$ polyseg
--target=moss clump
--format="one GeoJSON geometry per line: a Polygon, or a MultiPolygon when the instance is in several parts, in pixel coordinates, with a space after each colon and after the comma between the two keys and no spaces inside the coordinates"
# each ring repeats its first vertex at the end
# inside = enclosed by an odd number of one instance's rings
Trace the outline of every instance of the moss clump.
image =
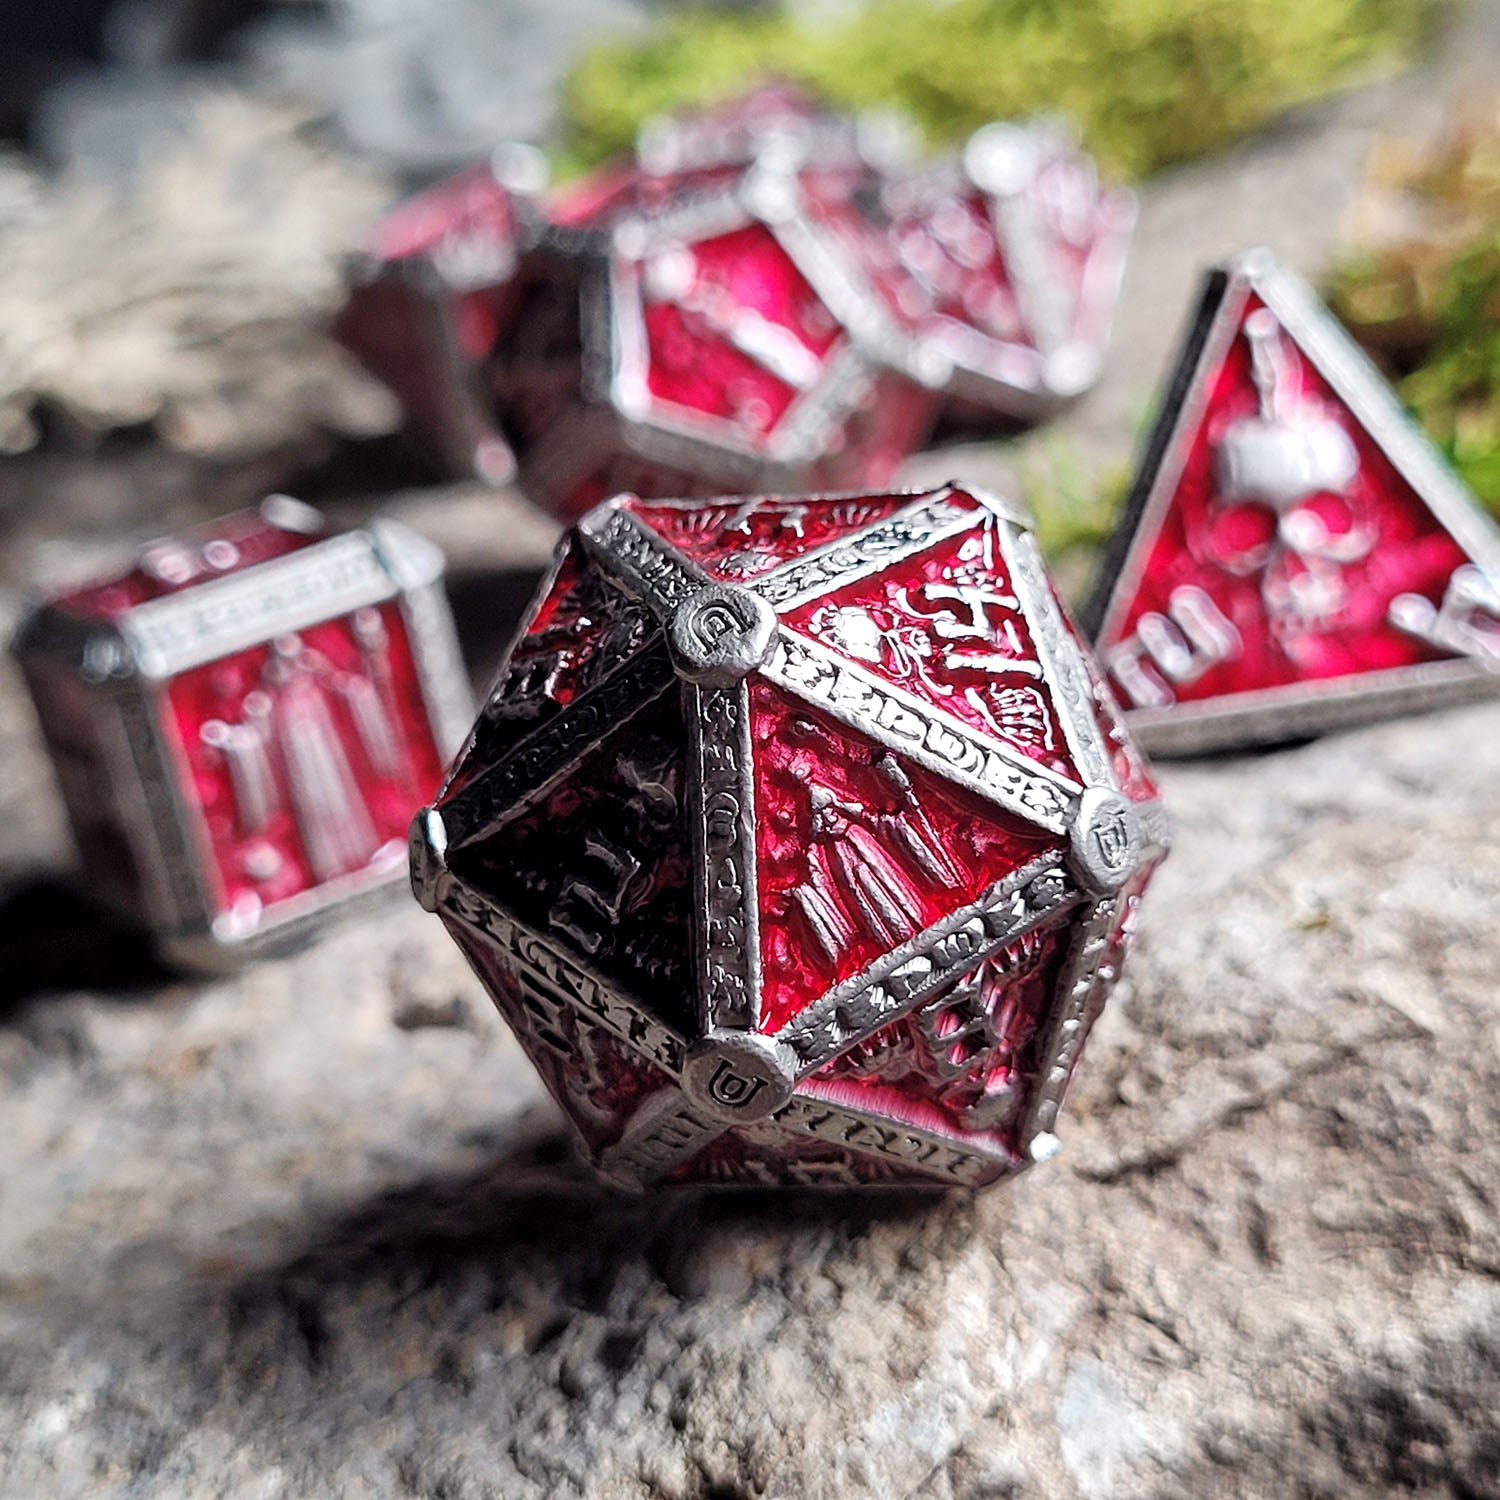
{"type": "Polygon", "coordinates": [[[1348,327],[1398,385],[1401,396],[1482,501],[1500,514],[1500,108],[1459,117],[1436,145],[1426,150],[1387,144],[1373,155],[1365,191],[1351,228],[1356,247],[1330,280],[1330,302],[1348,327]]]}
{"type": "Polygon", "coordinates": [[[768,71],[799,80],[841,108],[904,106],[934,146],[954,143],[986,121],[1040,111],[1065,111],[1079,122],[1087,144],[1108,171],[1129,178],[1218,148],[1244,135],[1288,105],[1321,94],[1400,57],[1420,40],[1443,0],[1071,0],[1066,4],[1020,0],[865,0],[857,5],[719,11],[691,8],[675,11],[643,42],[599,47],[585,57],[566,85],[564,166],[584,167],[630,145],[641,122],[662,111],[725,97],[768,71]]]}

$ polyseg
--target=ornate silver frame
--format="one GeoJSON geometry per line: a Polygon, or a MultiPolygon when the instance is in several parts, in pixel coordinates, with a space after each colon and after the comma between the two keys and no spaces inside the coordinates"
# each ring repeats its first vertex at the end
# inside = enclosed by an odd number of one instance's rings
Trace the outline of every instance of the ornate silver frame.
{"type": "MultiPolygon", "coordinates": [[[[1107,985],[1098,961],[1129,884],[1166,853],[1169,825],[1160,802],[1128,803],[1093,713],[1089,670],[1045,575],[1024,510],[969,485],[907,492],[908,503],[890,515],[736,586],[717,583],[622,506],[621,496],[590,511],[578,528],[584,545],[621,590],[657,617],[658,635],[489,766],[474,768],[413,822],[411,855],[413,892],[454,931],[467,955],[479,944],[509,966],[523,1000],[568,1005],[581,1023],[601,1025],[675,1084],[650,1101],[597,1165],[631,1189],[657,1181],[718,1136],[748,1122],[833,1140],[857,1156],[899,1160],[937,1186],[979,1185],[1055,1151],[1056,1115],[1075,1059],[1107,985]],[[759,945],[715,942],[714,932],[754,933],[758,915],[747,677],[752,673],[1035,823],[1069,835],[1070,852],[1038,859],[821,997],[771,1035],[760,1031],[759,945]],[[697,894],[692,918],[700,1009],[691,1035],[667,1027],[644,1003],[452,872],[449,855],[491,837],[551,787],[624,719],[675,687],[689,725],[688,818],[696,840],[697,894]],[[793,660],[808,643],[780,624],[777,613],[811,593],[845,584],[974,526],[977,512],[953,503],[959,496],[990,512],[1081,780],[1072,782],[896,687],[842,681],[850,663],[793,660]],[[922,1004],[995,951],[1072,912],[1078,928],[1047,1020],[1035,1085],[1025,1106],[1018,1157],[946,1131],[893,1124],[807,1090],[807,1080],[828,1062],[922,1004]],[[691,619],[706,608],[741,621],[722,657],[695,654],[691,619]],[[1090,842],[1107,814],[1129,829],[1117,867],[1102,869],[1090,842]],[[726,1098],[725,1079],[734,1080],[739,1097],[726,1098]]],[[[495,996],[508,1016],[512,999],[495,996]]]]}
{"type": "MultiPolygon", "coordinates": [[[[472,699],[443,585],[444,560],[437,547],[393,520],[376,519],[360,530],[332,535],[282,556],[135,607],[112,619],[78,617],[61,605],[43,602],[27,613],[11,646],[32,687],[44,736],[55,750],[87,743],[101,768],[93,799],[131,851],[134,879],[91,868],[96,895],[150,926],[164,955],[189,968],[214,971],[303,941],[332,909],[390,889],[405,871],[399,859],[331,881],[265,909],[254,923],[228,922],[214,913],[200,816],[184,795],[180,757],[164,713],[167,684],[180,671],[364,606],[396,600],[404,620],[434,740],[444,762],[459,748],[472,718],[472,699]],[[63,696],[56,691],[59,677],[72,686],[63,696]]],[[[65,778],[63,794],[76,831],[91,820],[65,778]]]]}
{"type": "MultiPolygon", "coordinates": [[[[1080,622],[1102,654],[1129,605],[1170,502],[1206,399],[1206,383],[1222,362],[1246,298],[1256,295],[1269,307],[1285,332],[1346,405],[1393,466],[1488,578],[1500,580],[1500,531],[1480,509],[1364,353],[1300,278],[1278,264],[1268,250],[1256,248],[1209,272],[1119,523],[1111,538],[1080,622]]],[[[1476,652],[1403,668],[1314,681],[1155,709],[1128,709],[1125,717],[1140,745],[1158,755],[1186,754],[1280,741],[1485,696],[1500,688],[1500,662],[1476,652]]]]}

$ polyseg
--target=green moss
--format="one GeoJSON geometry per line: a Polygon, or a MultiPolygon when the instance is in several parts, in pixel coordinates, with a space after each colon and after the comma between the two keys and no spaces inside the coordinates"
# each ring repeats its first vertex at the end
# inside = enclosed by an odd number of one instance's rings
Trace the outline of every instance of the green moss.
{"type": "Polygon", "coordinates": [[[1328,296],[1335,311],[1389,375],[1418,420],[1445,451],[1458,471],[1484,503],[1500,515],[1500,112],[1489,118],[1459,121],[1433,150],[1418,155],[1391,147],[1375,158],[1366,197],[1372,223],[1400,222],[1405,232],[1353,252],[1331,279],[1328,296]]]}
{"type": "Polygon", "coordinates": [[[1419,42],[1442,0],[983,0],[866,0],[852,10],[832,8],[821,20],[775,10],[675,10],[642,42],[596,48],[582,60],[566,86],[564,168],[585,166],[630,145],[641,122],[664,110],[725,97],[769,70],[797,79],[841,107],[903,105],[935,146],[955,143],[987,120],[1061,109],[1078,120],[1087,143],[1111,173],[1132,177],[1218,148],[1246,134],[1286,107],[1393,62],[1419,42]]]}

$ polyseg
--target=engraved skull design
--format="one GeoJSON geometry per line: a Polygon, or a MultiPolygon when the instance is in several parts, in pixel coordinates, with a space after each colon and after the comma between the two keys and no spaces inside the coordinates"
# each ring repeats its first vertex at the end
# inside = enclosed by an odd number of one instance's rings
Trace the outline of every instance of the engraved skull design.
{"type": "Polygon", "coordinates": [[[1345,570],[1369,556],[1378,538],[1378,523],[1355,487],[1360,461],[1347,431],[1300,388],[1275,315],[1260,307],[1245,320],[1244,331],[1250,350],[1259,411],[1231,423],[1215,445],[1215,487],[1201,548],[1209,560],[1236,578],[1259,578],[1261,596],[1274,637],[1288,651],[1301,637],[1326,631],[1337,619],[1349,597],[1345,570]]]}

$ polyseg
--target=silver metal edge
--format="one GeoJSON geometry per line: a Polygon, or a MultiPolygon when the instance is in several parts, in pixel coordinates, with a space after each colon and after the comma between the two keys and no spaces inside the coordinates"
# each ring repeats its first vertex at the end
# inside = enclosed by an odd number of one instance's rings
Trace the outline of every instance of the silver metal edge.
{"type": "Polygon", "coordinates": [[[1433,443],[1402,407],[1394,392],[1366,355],[1300,278],[1274,261],[1267,251],[1254,251],[1241,258],[1239,269],[1312,364],[1317,368],[1412,489],[1474,561],[1493,576],[1500,577],[1500,530],[1481,509],[1465,485],[1444,461],[1433,443]]]}
{"type": "Polygon", "coordinates": [[[941,987],[957,979],[991,955],[1086,899],[1064,870],[1060,853],[1046,853],[995,883],[977,899],[936,922],[823,995],[780,1028],[775,1039],[789,1046],[799,1059],[798,1079],[808,1076],[887,1025],[926,1003],[941,987]]]}
{"type": "Polygon", "coordinates": [[[1054,1007],[1039,1048],[1039,1065],[1027,1105],[1019,1138],[1031,1160],[1039,1160],[1055,1151],[1055,1132],[1060,1108],[1084,1037],[1088,1008],[1098,982],[1100,962],[1107,947],[1110,934],[1125,897],[1117,893],[1099,900],[1083,923],[1075,931],[1054,998],[1054,1007]]]}
{"type": "Polygon", "coordinates": [[[637,1191],[655,1183],[732,1128],[729,1124],[695,1109],[683,1093],[675,1089],[646,1100],[621,1138],[596,1156],[595,1163],[601,1173],[619,1185],[637,1191]]]}
{"type": "Polygon", "coordinates": [[[465,742],[474,718],[474,704],[446,591],[440,578],[425,585],[405,591],[399,598],[399,606],[408,633],[423,701],[440,760],[446,765],[465,742]]]}
{"type": "Polygon", "coordinates": [[[677,605],[710,582],[710,576],[615,499],[589,512],[578,524],[578,535],[592,561],[627,593],[643,602],[659,619],[665,619],[677,605]]]}
{"type": "Polygon", "coordinates": [[[687,1044],[686,1039],[582,958],[507,909],[489,891],[481,895],[449,873],[435,909],[446,925],[461,924],[489,941],[502,955],[513,957],[518,976],[574,1010],[674,1080],[680,1073],[687,1044]],[[543,979],[543,973],[568,973],[567,981],[543,979]]]}
{"type": "Polygon", "coordinates": [[[387,572],[401,590],[415,590],[442,580],[447,567],[443,551],[429,539],[407,526],[388,517],[372,518],[361,530],[371,538],[375,553],[387,572]]]}
{"type": "Polygon", "coordinates": [[[116,692],[101,706],[108,716],[101,726],[101,742],[110,764],[115,798],[124,818],[130,844],[141,867],[148,917],[163,943],[197,935],[211,937],[214,913],[210,895],[212,888],[201,840],[199,815],[185,802],[178,784],[179,763],[161,720],[165,690],[145,683],[140,691],[116,692]]]}
{"type": "Polygon", "coordinates": [[[380,604],[398,595],[402,586],[370,527],[332,534],[296,550],[134,606],[121,612],[115,623],[134,659],[137,673],[146,681],[165,682],[188,670],[265,641],[288,630],[300,630],[358,608],[380,604]],[[156,660],[138,633],[136,622],[143,613],[162,619],[201,609],[206,593],[254,592],[253,584],[262,584],[282,573],[303,570],[318,554],[348,547],[353,540],[366,547],[380,582],[360,591],[339,597],[334,615],[303,610],[295,615],[296,624],[279,620],[271,630],[258,625],[253,633],[243,631],[217,643],[211,653],[163,663],[156,660]]]}
{"type": "Polygon", "coordinates": [[[511,668],[515,652],[532,627],[556,584],[573,541],[572,537],[565,533],[554,548],[553,554],[503,654],[499,665],[458,745],[454,751],[442,783],[433,800],[441,801],[458,769],[470,756],[483,712],[497,695],[511,668]]]}
{"type": "Polygon", "coordinates": [[[972,527],[983,510],[957,507],[952,497],[968,493],[951,485],[920,493],[911,503],[861,528],[779,564],[749,581],[748,586],[780,611],[790,609],[831,590],[874,575],[972,527]],[[915,533],[887,548],[878,545],[886,536],[900,538],[903,533],[915,533]]]}
{"type": "Polygon", "coordinates": [[[1190,324],[1177,360],[1164,387],[1158,420],[1170,422],[1165,438],[1153,433],[1141,462],[1137,483],[1149,474],[1149,486],[1137,510],[1127,509],[1120,522],[1121,531],[1128,530],[1128,544],[1116,560],[1107,557],[1094,592],[1103,598],[1091,601],[1092,638],[1097,646],[1109,643],[1139,584],[1152,541],[1157,536],[1178,483],[1191,441],[1206,408],[1208,393],[1206,374],[1220,366],[1238,331],[1239,310],[1251,289],[1241,276],[1215,268],[1205,275],[1203,298],[1214,297],[1212,312],[1200,306],[1190,324]],[[1171,403],[1179,385],[1182,391],[1174,412],[1171,403]],[[1159,455],[1150,451],[1159,442],[1159,455]]]}
{"type": "Polygon", "coordinates": [[[854,1101],[845,1101],[837,1084],[820,1085],[816,1092],[800,1092],[770,1116],[770,1120],[789,1134],[810,1136],[860,1156],[924,1173],[943,1185],[976,1188],[1017,1170],[1022,1164],[1012,1155],[970,1138],[947,1134],[860,1109],[854,1101]]]}
{"type": "Polygon", "coordinates": [[[658,636],[571,702],[564,710],[536,727],[493,765],[483,768],[440,802],[440,813],[448,830],[450,853],[489,837],[546,792],[604,740],[659,697],[677,681],[663,639],[658,636]]]}
{"type": "Polygon", "coordinates": [[[1067,829],[1075,796],[1082,788],[1000,742],[980,734],[955,718],[895,688],[812,641],[782,628],[761,675],[778,687],[881,744],[1026,821],[1057,833],[1067,829]],[[935,737],[956,743],[969,752],[965,759],[978,759],[980,772],[969,770],[929,748],[935,737]],[[914,740],[893,730],[880,716],[888,709],[921,726],[921,738],[914,740]],[[799,655],[802,662],[817,665],[822,681],[813,687],[787,665],[799,655]],[[839,687],[850,684],[860,689],[859,705],[846,704],[839,687]],[[872,698],[880,700],[873,714],[867,710],[872,698]],[[995,772],[1004,769],[1004,781],[996,780],[995,772]]]}
{"type": "Polygon", "coordinates": [[[1013,585],[1022,598],[1023,613],[1041,660],[1042,670],[1073,762],[1085,784],[1121,790],[1097,721],[1092,682],[1083,663],[1080,644],[1071,631],[1050,582],[1033,532],[1015,525],[997,521],[997,539],[1013,585]]]}
{"type": "MultiPolygon", "coordinates": [[[[1131,525],[1130,542],[1109,585],[1096,640],[1108,641],[1139,584],[1140,574],[1173,494],[1207,398],[1206,372],[1218,367],[1238,330],[1240,310],[1246,297],[1257,294],[1438,521],[1480,566],[1500,577],[1500,531],[1483,514],[1361,350],[1300,279],[1278,264],[1267,250],[1248,251],[1208,278],[1225,280],[1143,508],[1131,525]]],[[[1152,753],[1185,753],[1275,740],[1375,720],[1390,712],[1414,710],[1481,697],[1499,687],[1495,672],[1471,657],[1340,679],[1299,683],[1161,710],[1126,710],[1126,724],[1139,744],[1152,753]]]]}
{"type": "Polygon", "coordinates": [[[164,935],[159,947],[172,961],[193,970],[212,974],[230,972],[244,963],[293,951],[309,940],[334,911],[340,916],[369,910],[382,901],[393,900],[405,881],[407,866],[404,851],[397,850],[384,864],[365,867],[264,908],[253,927],[241,933],[226,933],[215,924],[183,926],[164,935]]]}
{"type": "Polygon", "coordinates": [[[1126,725],[1137,744],[1155,756],[1167,756],[1274,743],[1303,735],[1354,727],[1398,713],[1412,713],[1483,700],[1500,692],[1500,672],[1471,657],[1460,657],[1338,679],[1327,679],[1238,694],[1231,699],[1184,704],[1170,710],[1130,710],[1126,725]]]}
{"type": "Polygon", "coordinates": [[[758,904],[754,766],[751,752],[749,687],[742,682],[730,687],[704,687],[683,683],[684,716],[688,726],[688,812],[694,848],[695,956],[704,1031],[752,1028],[759,1022],[762,986],[758,904]],[[732,941],[715,944],[714,933],[728,922],[732,941]],[[716,805],[723,799],[723,817],[715,817],[716,805]],[[709,745],[721,752],[710,757],[709,745]]]}

